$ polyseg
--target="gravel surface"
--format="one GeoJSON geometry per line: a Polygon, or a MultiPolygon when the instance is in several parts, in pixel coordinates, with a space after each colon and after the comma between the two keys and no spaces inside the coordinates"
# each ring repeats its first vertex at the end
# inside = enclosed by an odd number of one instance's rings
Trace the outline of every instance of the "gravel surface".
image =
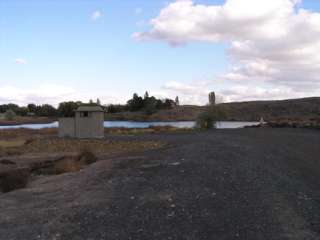
{"type": "Polygon", "coordinates": [[[307,240],[320,239],[320,131],[297,129],[239,129],[237,130],[216,130],[205,132],[194,132],[132,136],[110,136],[111,139],[132,140],[156,140],[165,141],[169,144],[166,148],[128,155],[119,155],[96,163],[79,172],[54,176],[38,177],[24,189],[0,195],[0,240],[19,239],[60,239],[71,240],[122,239],[157,240],[170,239],[203,240],[247,239],[257,240],[288,239],[307,240]]]}

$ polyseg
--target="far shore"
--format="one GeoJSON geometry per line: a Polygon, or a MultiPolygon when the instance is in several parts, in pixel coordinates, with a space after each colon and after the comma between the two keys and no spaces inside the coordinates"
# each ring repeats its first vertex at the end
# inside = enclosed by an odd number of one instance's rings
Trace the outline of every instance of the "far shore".
{"type": "Polygon", "coordinates": [[[32,124],[45,124],[52,123],[58,120],[57,118],[41,117],[17,117],[16,119],[12,120],[10,120],[0,119],[0,126],[11,126],[15,125],[32,124]]]}

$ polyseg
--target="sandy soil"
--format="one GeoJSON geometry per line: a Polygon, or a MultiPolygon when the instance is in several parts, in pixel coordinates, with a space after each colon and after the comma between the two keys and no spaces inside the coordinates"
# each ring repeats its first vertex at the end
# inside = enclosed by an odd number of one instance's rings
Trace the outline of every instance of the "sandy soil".
{"type": "Polygon", "coordinates": [[[240,129],[238,130],[215,130],[207,132],[197,132],[149,134],[134,136],[108,136],[113,140],[135,141],[140,140],[165,141],[169,143],[168,147],[139,153],[113,155],[91,165],[79,172],[59,175],[38,177],[24,189],[0,195],[0,240],[17,239],[118,239],[186,239],[190,240],[209,239],[250,239],[254,240],[291,239],[320,239],[320,131],[301,129],[240,129]]]}

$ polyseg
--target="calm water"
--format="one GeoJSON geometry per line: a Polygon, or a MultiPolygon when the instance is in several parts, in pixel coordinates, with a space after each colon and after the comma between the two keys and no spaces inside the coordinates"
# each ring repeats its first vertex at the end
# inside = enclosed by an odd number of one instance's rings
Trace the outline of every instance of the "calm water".
{"type": "MultiPolygon", "coordinates": [[[[107,128],[115,127],[136,128],[147,128],[151,126],[171,126],[181,128],[190,128],[194,127],[195,123],[194,121],[187,121],[165,122],[143,122],[123,121],[105,121],[103,125],[107,128]]],[[[50,128],[54,128],[58,127],[58,122],[52,122],[54,123],[44,124],[28,124],[8,126],[0,126],[0,129],[5,129],[24,128],[35,129],[50,128]]],[[[217,128],[222,129],[227,129],[242,128],[245,126],[251,126],[260,124],[257,122],[233,122],[223,121],[217,123],[217,128]]]]}

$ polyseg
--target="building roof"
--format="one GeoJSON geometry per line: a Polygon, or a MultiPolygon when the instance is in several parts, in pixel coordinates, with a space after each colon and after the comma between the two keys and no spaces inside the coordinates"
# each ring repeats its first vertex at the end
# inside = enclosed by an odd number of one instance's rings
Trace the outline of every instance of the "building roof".
{"type": "Polygon", "coordinates": [[[75,111],[78,112],[103,112],[105,111],[101,108],[103,107],[97,106],[79,106],[77,110],[75,111]]]}

